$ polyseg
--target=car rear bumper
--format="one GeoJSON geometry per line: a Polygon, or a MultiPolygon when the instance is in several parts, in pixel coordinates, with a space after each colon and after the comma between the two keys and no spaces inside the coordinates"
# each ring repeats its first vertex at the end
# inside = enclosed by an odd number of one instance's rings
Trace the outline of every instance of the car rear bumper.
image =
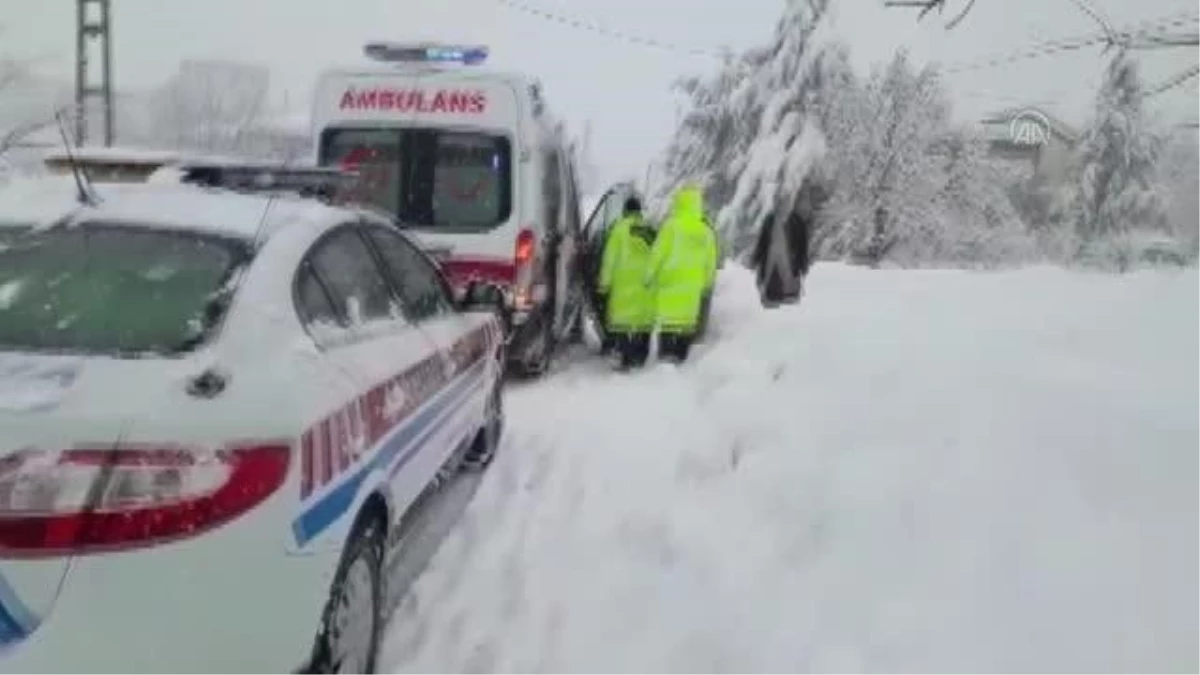
{"type": "Polygon", "coordinates": [[[327,594],[331,566],[324,556],[286,555],[281,541],[233,546],[228,536],[206,541],[210,536],[136,552],[85,556],[74,559],[52,609],[31,634],[0,651],[0,672],[291,672],[307,661],[327,594]]]}

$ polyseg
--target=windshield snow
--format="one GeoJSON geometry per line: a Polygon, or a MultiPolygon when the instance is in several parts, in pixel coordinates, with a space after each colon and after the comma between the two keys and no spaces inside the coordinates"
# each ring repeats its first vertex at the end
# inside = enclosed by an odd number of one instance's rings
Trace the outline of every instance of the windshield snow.
{"type": "Polygon", "coordinates": [[[90,223],[87,227],[57,228],[25,237],[0,251],[0,350],[96,353],[127,355],[144,353],[171,354],[189,350],[202,343],[221,319],[228,301],[227,282],[249,256],[241,244],[223,238],[90,223]]]}

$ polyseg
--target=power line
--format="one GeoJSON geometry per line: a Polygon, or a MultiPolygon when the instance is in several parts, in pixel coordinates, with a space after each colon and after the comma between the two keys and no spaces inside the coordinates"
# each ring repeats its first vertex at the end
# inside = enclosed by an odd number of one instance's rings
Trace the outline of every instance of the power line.
{"type": "Polygon", "coordinates": [[[1193,66],[1185,70],[1149,89],[1143,94],[1143,98],[1148,98],[1153,97],[1175,88],[1192,79],[1200,75],[1200,66],[1193,66]]]}
{"type": "MultiPolygon", "coordinates": [[[[942,69],[942,73],[951,74],[986,69],[1051,55],[1083,49],[1094,46],[1112,44],[1112,36],[1107,32],[1092,32],[1092,33],[1042,42],[1017,52],[991,57],[984,60],[949,66],[942,69]]],[[[1125,30],[1119,32],[1120,35],[1129,36],[1144,35],[1150,31],[1175,27],[1200,21],[1200,15],[1191,12],[1185,16],[1178,14],[1140,22],[1125,30]]]]}
{"type": "Polygon", "coordinates": [[[507,7],[538,18],[569,27],[594,33],[633,44],[688,55],[715,58],[725,58],[724,51],[686,47],[662,41],[646,36],[608,27],[592,21],[553,12],[516,0],[497,0],[498,3],[507,7]]]}
{"type": "MultiPolygon", "coordinates": [[[[1200,15],[1189,13],[1169,15],[1136,23],[1124,30],[1114,32],[1102,17],[1094,17],[1103,27],[1103,31],[1041,42],[1018,52],[997,56],[980,61],[942,67],[942,73],[952,74],[996,67],[1031,59],[1103,45],[1112,45],[1119,40],[1129,46],[1138,36],[1152,44],[1177,44],[1178,37],[1149,35],[1151,31],[1166,29],[1200,21],[1200,15]]],[[[609,27],[596,22],[546,10],[518,0],[496,0],[499,4],[537,18],[575,29],[594,33],[633,44],[694,56],[725,58],[725,52],[680,46],[653,38],[609,27]]],[[[1148,90],[1144,96],[1148,98],[1166,92],[1197,76],[1199,70],[1193,67],[1148,90]]],[[[886,4],[920,6],[924,8],[922,14],[939,5],[925,0],[898,0],[886,4]]],[[[965,10],[951,22],[956,23],[966,14],[965,10]]],[[[1082,4],[1080,8],[1092,12],[1089,5],[1082,4]]]]}

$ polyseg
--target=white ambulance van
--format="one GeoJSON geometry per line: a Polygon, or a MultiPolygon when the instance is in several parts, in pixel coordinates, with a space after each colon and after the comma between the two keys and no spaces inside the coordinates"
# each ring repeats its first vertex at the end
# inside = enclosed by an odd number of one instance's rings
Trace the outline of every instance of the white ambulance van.
{"type": "Polygon", "coordinates": [[[487,47],[382,42],[365,45],[366,64],[324,72],[315,88],[312,120],[318,164],[354,171],[359,179],[352,198],[389,213],[439,261],[456,290],[475,279],[494,283],[506,289],[510,313],[509,362],[527,375],[543,373],[557,348],[576,336],[583,291],[577,260],[580,243],[580,207],[572,152],[561,125],[549,112],[537,82],[525,76],[481,69],[488,53],[487,47]]]}

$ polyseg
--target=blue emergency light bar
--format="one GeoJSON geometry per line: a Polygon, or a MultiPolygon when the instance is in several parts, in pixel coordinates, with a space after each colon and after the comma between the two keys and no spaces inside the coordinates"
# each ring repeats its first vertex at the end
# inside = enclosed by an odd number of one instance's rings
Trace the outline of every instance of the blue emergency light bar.
{"type": "Polygon", "coordinates": [[[487,59],[489,52],[488,47],[479,45],[445,45],[429,43],[412,44],[385,42],[373,42],[364,45],[363,52],[369,58],[376,61],[392,63],[409,63],[478,65],[487,59]]]}

